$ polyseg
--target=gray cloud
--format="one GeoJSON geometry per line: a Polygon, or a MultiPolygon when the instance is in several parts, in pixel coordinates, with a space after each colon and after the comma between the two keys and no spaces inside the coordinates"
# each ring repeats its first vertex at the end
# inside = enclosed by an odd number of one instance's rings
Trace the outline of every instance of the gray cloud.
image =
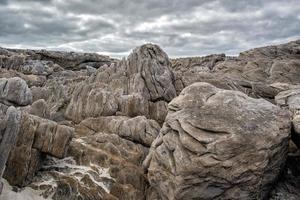
{"type": "Polygon", "coordinates": [[[147,42],[157,43],[165,49],[170,56],[184,56],[203,55],[215,53],[225,53],[231,55],[254,47],[284,42],[300,38],[300,5],[298,0],[287,0],[283,2],[279,0],[251,0],[185,0],[104,0],[100,1],[94,0],[0,0],[0,46],[23,48],[42,48],[62,50],[97,52],[115,56],[126,56],[132,48],[147,42]]]}

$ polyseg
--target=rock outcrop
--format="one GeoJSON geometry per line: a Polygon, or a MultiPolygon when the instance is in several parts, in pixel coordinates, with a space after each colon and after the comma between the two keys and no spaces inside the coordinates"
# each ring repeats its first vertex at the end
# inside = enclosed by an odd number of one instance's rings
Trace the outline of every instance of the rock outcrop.
{"type": "Polygon", "coordinates": [[[275,98],[276,103],[281,106],[284,107],[288,107],[292,114],[292,123],[293,127],[292,132],[292,139],[295,144],[300,148],[300,86],[294,86],[295,88],[280,92],[275,98]]]}
{"type": "Polygon", "coordinates": [[[6,170],[4,176],[11,184],[21,186],[28,185],[26,184],[30,183],[34,175],[39,168],[41,163],[43,154],[48,154],[58,158],[63,158],[66,153],[71,139],[73,135],[74,129],[63,125],[59,125],[52,121],[48,120],[32,115],[22,113],[19,125],[20,126],[18,135],[18,139],[15,146],[10,152],[10,156],[6,164],[6,170]]]}
{"type": "Polygon", "coordinates": [[[20,112],[17,111],[13,106],[9,107],[6,106],[2,104],[0,104],[0,153],[1,151],[0,158],[0,181],[1,183],[1,178],[4,172],[6,163],[8,159],[10,151],[13,149],[18,137],[18,135],[20,128],[19,121],[20,123],[20,112]]]}
{"type": "Polygon", "coordinates": [[[300,49],[300,40],[285,44],[258,48],[243,52],[238,57],[230,57],[222,54],[199,57],[169,59],[167,54],[158,46],[153,44],[146,44],[134,49],[128,57],[120,60],[97,54],[38,50],[0,49],[0,178],[3,174],[6,194],[15,193],[7,186],[8,182],[21,195],[28,191],[32,194],[39,194],[41,198],[58,200],[133,199],[161,200],[169,199],[298,199],[299,174],[300,122],[300,49]]]}
{"type": "Polygon", "coordinates": [[[253,99],[240,92],[219,89],[207,83],[195,83],[184,89],[169,105],[169,110],[166,120],[158,138],[153,142],[151,151],[145,163],[148,170],[148,176],[150,183],[158,192],[162,199],[262,199],[266,197],[271,185],[276,179],[285,163],[290,132],[289,113],[262,99],[253,99]]]}
{"type": "Polygon", "coordinates": [[[290,84],[300,84],[300,80],[299,76],[300,72],[300,53],[299,49],[300,43],[300,39],[289,43],[276,46],[270,46],[258,48],[243,52],[242,51],[238,57],[229,57],[224,55],[224,54],[202,57],[180,58],[171,60],[173,69],[176,77],[176,88],[178,95],[182,89],[195,82],[208,82],[219,88],[241,91],[253,97],[261,97],[274,102],[274,97],[281,91],[271,84],[283,83],[290,84]]]}
{"type": "Polygon", "coordinates": [[[5,104],[12,105],[27,106],[25,105],[31,104],[32,100],[32,96],[31,92],[26,83],[23,79],[15,77],[16,78],[8,78],[10,79],[2,78],[0,80],[0,92],[1,90],[0,97],[0,102],[5,104]]]}
{"type": "Polygon", "coordinates": [[[78,85],[74,90],[71,101],[66,110],[66,117],[77,123],[88,117],[93,117],[117,115],[123,115],[133,117],[143,115],[160,123],[163,123],[166,114],[167,104],[170,100],[176,96],[173,73],[170,69],[171,64],[166,53],[161,50],[158,46],[148,44],[135,49],[130,55],[127,60],[123,60],[116,64],[109,66],[106,65],[98,69],[98,71],[86,80],[78,85]]]}

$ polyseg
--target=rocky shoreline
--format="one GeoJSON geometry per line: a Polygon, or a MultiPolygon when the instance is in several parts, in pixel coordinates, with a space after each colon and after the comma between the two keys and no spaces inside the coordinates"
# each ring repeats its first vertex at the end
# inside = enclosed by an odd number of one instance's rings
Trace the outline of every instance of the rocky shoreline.
{"type": "Polygon", "coordinates": [[[300,137],[300,39],[282,45],[262,47],[243,52],[238,57],[229,57],[223,54],[197,57],[171,59],[158,45],[146,44],[134,49],[128,57],[120,60],[97,54],[35,50],[0,49],[0,176],[5,183],[3,195],[12,195],[9,183],[14,189],[16,195],[26,191],[35,191],[38,199],[70,200],[127,199],[167,200],[180,199],[258,199],[287,200],[300,199],[299,159],[300,137]]]}

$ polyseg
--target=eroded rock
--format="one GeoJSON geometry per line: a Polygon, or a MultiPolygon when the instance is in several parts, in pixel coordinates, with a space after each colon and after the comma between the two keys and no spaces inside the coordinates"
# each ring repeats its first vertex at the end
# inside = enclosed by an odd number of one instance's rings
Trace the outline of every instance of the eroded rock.
{"type": "Polygon", "coordinates": [[[291,111],[292,115],[292,126],[293,124],[292,138],[293,142],[300,148],[300,86],[294,86],[295,88],[280,92],[275,98],[276,103],[281,106],[284,107],[286,107],[291,111]]]}
{"type": "Polygon", "coordinates": [[[219,89],[207,83],[195,83],[183,90],[179,96],[170,103],[167,117],[159,136],[152,144],[151,151],[144,163],[148,171],[148,176],[150,183],[158,192],[162,199],[261,199],[266,197],[272,184],[276,179],[285,162],[290,132],[289,113],[262,99],[253,99],[240,92],[219,89]]]}
{"type": "Polygon", "coordinates": [[[66,111],[66,117],[77,123],[88,117],[93,117],[117,115],[124,115],[132,117],[143,115],[159,122],[163,123],[165,117],[167,104],[170,100],[176,96],[176,91],[174,85],[174,76],[170,68],[171,64],[165,52],[156,45],[148,44],[137,48],[129,55],[128,59],[112,65],[99,68],[97,72],[86,81],[79,84],[74,91],[70,102],[66,111]]]}
{"type": "Polygon", "coordinates": [[[2,78],[0,80],[0,102],[1,102],[8,105],[14,105],[25,106],[32,103],[32,94],[26,83],[23,79],[16,77],[13,78],[8,78],[10,79],[2,78]]]}
{"type": "Polygon", "coordinates": [[[41,163],[43,159],[43,154],[48,154],[60,158],[64,157],[69,146],[70,141],[73,135],[74,130],[72,128],[60,125],[52,121],[48,120],[32,115],[26,113],[22,113],[20,121],[20,130],[17,141],[14,147],[11,151],[10,156],[6,164],[6,168],[4,176],[11,184],[21,186],[28,185],[26,184],[30,183],[36,172],[40,167],[41,163]]]}

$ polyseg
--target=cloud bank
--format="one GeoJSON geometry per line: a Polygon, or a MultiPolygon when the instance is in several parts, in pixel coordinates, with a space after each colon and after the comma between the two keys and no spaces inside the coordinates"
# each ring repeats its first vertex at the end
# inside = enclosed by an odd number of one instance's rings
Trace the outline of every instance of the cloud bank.
{"type": "Polygon", "coordinates": [[[229,55],[235,55],[244,50],[255,47],[285,42],[300,38],[300,5],[299,0],[254,0],[250,1],[246,0],[141,0],[6,0],[0,0],[0,46],[14,48],[43,48],[57,50],[96,52],[117,57],[126,56],[132,48],[148,42],[157,43],[172,57],[203,55],[218,53],[225,53],[229,55]]]}

